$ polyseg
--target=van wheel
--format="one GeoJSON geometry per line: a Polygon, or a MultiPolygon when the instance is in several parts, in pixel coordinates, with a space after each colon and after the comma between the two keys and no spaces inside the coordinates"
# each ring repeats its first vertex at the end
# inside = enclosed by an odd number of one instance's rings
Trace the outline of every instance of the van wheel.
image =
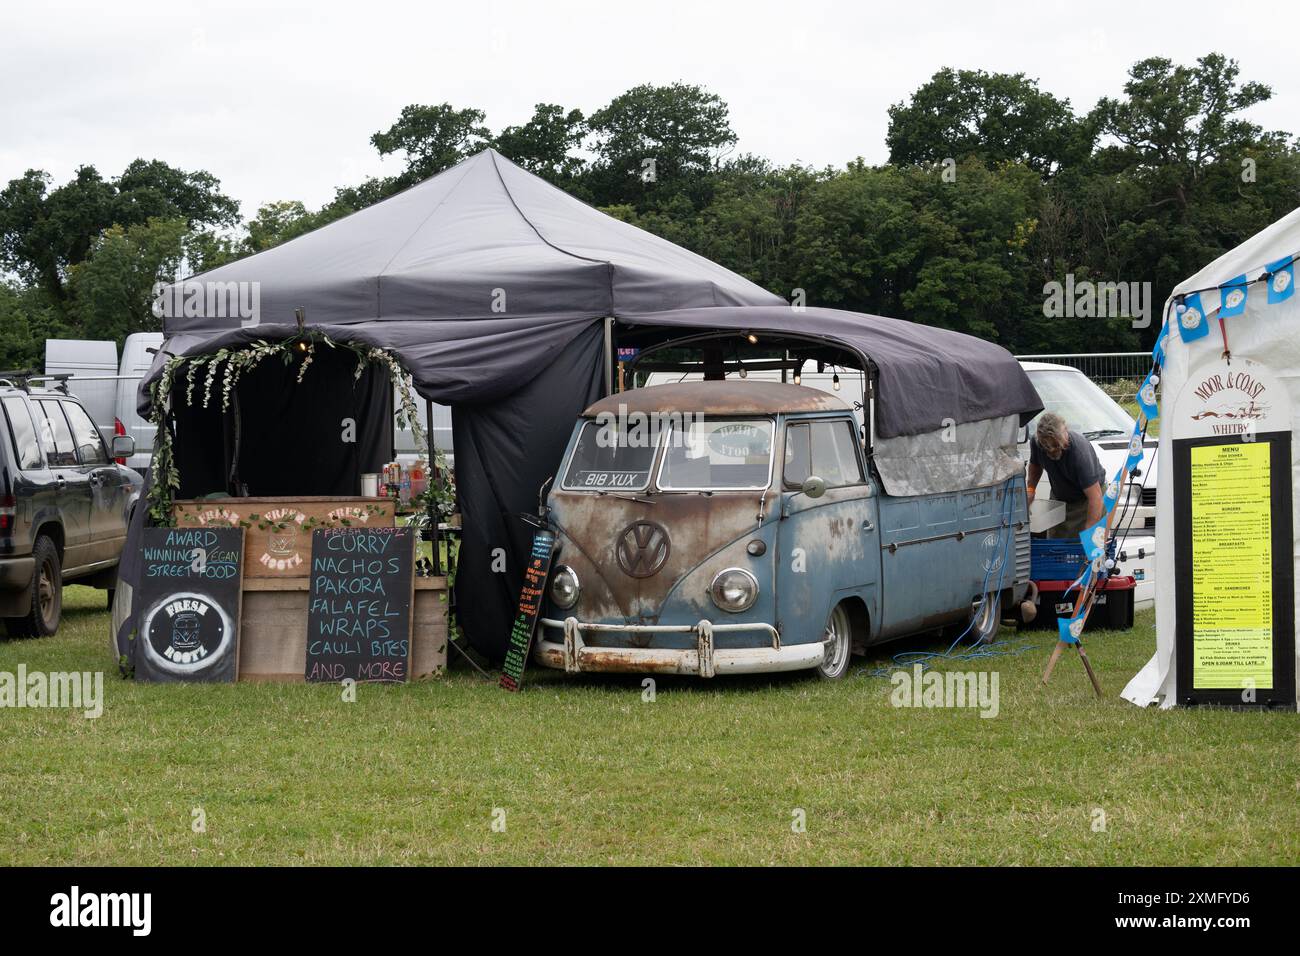
{"type": "Polygon", "coordinates": [[[1001,624],[1001,592],[988,592],[982,601],[973,602],[969,630],[976,643],[989,644],[993,642],[1001,624]]]}
{"type": "Polygon", "coordinates": [[[52,635],[57,631],[61,617],[62,592],[61,566],[56,546],[50,538],[41,535],[37,540],[33,550],[35,567],[31,584],[29,610],[23,617],[5,619],[6,627],[10,635],[22,637],[39,637],[52,635]]]}
{"type": "Polygon", "coordinates": [[[845,603],[840,603],[833,608],[829,616],[824,637],[825,652],[823,660],[817,667],[818,676],[827,680],[838,680],[844,677],[848,670],[852,652],[852,632],[851,619],[845,603]]]}

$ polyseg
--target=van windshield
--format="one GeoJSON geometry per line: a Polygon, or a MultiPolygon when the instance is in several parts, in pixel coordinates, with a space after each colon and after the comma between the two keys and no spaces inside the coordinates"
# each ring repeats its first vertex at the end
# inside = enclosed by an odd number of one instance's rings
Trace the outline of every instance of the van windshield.
{"type": "Polygon", "coordinates": [[[583,426],[566,470],[562,486],[567,490],[601,491],[610,490],[643,491],[648,485],[656,448],[656,440],[610,424],[587,421],[583,426]]]}
{"type": "Polygon", "coordinates": [[[695,419],[685,426],[674,424],[669,433],[658,485],[661,490],[759,490],[770,485],[773,425],[770,420],[695,419]]]}

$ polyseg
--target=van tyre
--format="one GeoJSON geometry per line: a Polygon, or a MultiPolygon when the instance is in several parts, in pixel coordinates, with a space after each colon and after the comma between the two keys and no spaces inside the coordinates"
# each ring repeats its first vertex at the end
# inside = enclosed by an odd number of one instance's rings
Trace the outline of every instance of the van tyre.
{"type": "Polygon", "coordinates": [[[969,629],[976,644],[993,644],[1001,624],[1002,592],[988,592],[982,600],[975,601],[972,607],[972,615],[969,629]]]}
{"type": "Polygon", "coordinates": [[[10,635],[21,637],[40,637],[53,635],[57,631],[61,617],[62,591],[61,564],[57,549],[50,538],[43,536],[37,538],[33,551],[35,565],[30,590],[28,612],[20,617],[6,619],[6,628],[10,635]]]}
{"type": "Polygon", "coordinates": [[[853,639],[852,619],[846,604],[842,602],[834,607],[829,616],[824,637],[825,654],[823,660],[816,668],[819,677],[826,680],[840,680],[847,674],[851,660],[853,639]]]}

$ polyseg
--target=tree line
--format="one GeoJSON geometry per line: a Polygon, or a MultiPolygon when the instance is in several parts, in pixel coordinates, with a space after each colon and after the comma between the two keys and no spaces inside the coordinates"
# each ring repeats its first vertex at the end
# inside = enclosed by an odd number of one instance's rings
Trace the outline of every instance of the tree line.
{"type": "Polygon", "coordinates": [[[702,254],[788,299],[902,318],[976,334],[1022,352],[1109,351],[1150,347],[1158,325],[1160,305],[1174,284],[1300,204],[1300,146],[1289,132],[1265,130],[1243,114],[1272,95],[1267,85],[1241,79],[1238,63],[1213,52],[1188,65],[1153,56],[1132,66],[1118,91],[1083,113],[1024,75],[944,68],[889,112],[887,164],[816,168],[739,153],[727,105],[716,93],[687,83],[637,86],[591,113],[544,102],[524,124],[491,131],[482,110],[447,105],[407,105],[393,124],[369,139],[380,156],[397,158],[401,172],[337,188],[333,199],[315,210],[294,199],[266,204],[247,222],[211,172],[178,170],[159,160],[137,160],[112,179],[87,165],[57,188],[47,172],[31,169],[0,194],[0,368],[38,367],[50,337],[123,339],[129,332],[159,328],[150,310],[152,286],[267,249],[374,203],[453,165],[486,146],[605,212],[702,254]],[[1088,283],[1137,283],[1153,298],[1151,328],[1136,328],[1128,318],[1046,308],[1050,284],[1068,282],[1073,289],[1088,283]]]}

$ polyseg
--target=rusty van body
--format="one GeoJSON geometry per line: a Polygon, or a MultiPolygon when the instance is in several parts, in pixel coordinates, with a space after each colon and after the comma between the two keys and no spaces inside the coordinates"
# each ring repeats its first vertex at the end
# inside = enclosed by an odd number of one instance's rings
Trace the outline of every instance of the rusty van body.
{"type": "Polygon", "coordinates": [[[772,382],[710,381],[655,386],[616,393],[591,405],[577,423],[547,502],[548,519],[558,541],[533,659],[549,667],[578,671],[712,675],[813,669],[830,680],[846,674],[851,654],[877,642],[951,625],[971,627],[980,638],[995,632],[1003,609],[1021,600],[1028,580],[1028,533],[1023,474],[1017,470],[992,484],[930,494],[886,495],[852,410],[830,393],[772,382]]]}

